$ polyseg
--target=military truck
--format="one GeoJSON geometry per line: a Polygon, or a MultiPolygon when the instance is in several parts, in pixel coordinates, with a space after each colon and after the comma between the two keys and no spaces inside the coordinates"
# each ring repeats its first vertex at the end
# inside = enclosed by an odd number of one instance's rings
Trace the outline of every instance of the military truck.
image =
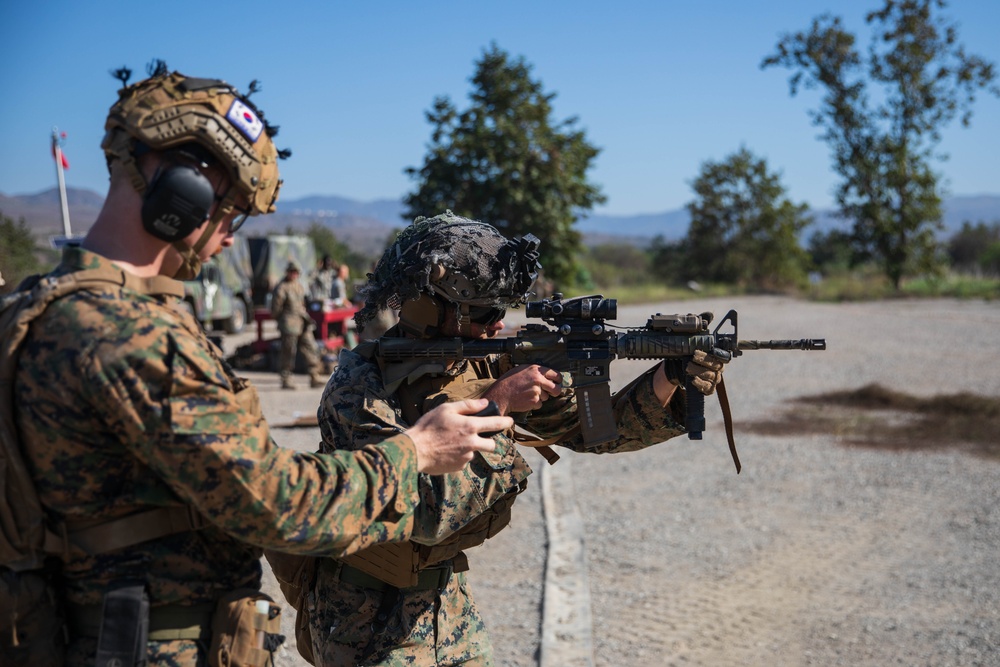
{"type": "Polygon", "coordinates": [[[200,274],[193,280],[184,282],[185,292],[184,303],[206,329],[237,333],[241,332],[249,321],[254,308],[250,248],[247,238],[235,235],[234,244],[203,264],[200,274]]]}

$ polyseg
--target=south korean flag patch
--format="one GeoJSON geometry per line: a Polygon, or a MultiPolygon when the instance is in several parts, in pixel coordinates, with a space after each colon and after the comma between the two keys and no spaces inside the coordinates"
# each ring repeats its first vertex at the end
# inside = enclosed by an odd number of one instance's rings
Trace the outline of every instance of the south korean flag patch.
{"type": "Polygon", "coordinates": [[[239,99],[234,99],[232,104],[225,117],[249,139],[251,143],[255,143],[261,134],[264,128],[264,124],[253,110],[239,99]]]}

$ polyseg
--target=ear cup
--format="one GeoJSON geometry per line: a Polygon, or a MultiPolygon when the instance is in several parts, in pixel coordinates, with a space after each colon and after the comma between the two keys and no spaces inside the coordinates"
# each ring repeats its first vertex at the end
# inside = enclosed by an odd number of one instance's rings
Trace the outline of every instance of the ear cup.
{"type": "Polygon", "coordinates": [[[173,242],[186,237],[206,220],[214,199],[214,188],[208,179],[195,167],[188,165],[171,165],[159,173],[154,179],[145,195],[141,212],[143,226],[147,232],[164,241],[173,242]]]}
{"type": "Polygon", "coordinates": [[[444,304],[438,300],[425,293],[421,293],[418,299],[405,302],[401,307],[399,314],[399,324],[402,330],[420,338],[427,338],[436,335],[444,322],[446,309],[444,304]]]}

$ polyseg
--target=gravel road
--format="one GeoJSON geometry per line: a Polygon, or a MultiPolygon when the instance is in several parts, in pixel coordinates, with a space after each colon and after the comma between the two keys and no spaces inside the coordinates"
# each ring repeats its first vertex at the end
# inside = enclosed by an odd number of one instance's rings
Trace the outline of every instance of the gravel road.
{"type": "MultiPolygon", "coordinates": [[[[620,308],[618,323],[641,326],[652,312],[739,310],[741,338],[826,337],[827,352],[750,352],[733,362],[725,373],[744,472],[737,476],[729,456],[717,402],[707,400],[708,429],[700,443],[680,438],[642,452],[603,457],[566,453],[551,477],[582,515],[593,628],[593,665],[934,665],[1000,665],[1000,463],[948,448],[928,453],[844,447],[844,434],[761,436],[740,428],[741,422],[778,419],[794,397],[858,388],[873,381],[920,397],[967,391],[1000,397],[1000,304],[978,301],[908,300],[853,304],[815,304],[778,297],[743,297],[620,308]]],[[[497,665],[525,667],[539,664],[547,536],[538,474],[517,503],[511,527],[470,555],[472,588],[492,633],[497,665]]],[[[280,391],[277,375],[249,373],[260,390],[268,420],[276,425],[315,411],[320,390],[280,391]]],[[[318,429],[275,429],[275,439],[284,446],[313,450],[318,439],[318,429]]],[[[615,362],[616,387],[641,371],[643,362],[615,362]]],[[[305,665],[290,645],[279,658],[281,667],[305,665]]],[[[537,474],[546,463],[531,450],[527,457],[537,474]]],[[[290,636],[292,611],[285,618],[290,636]]]]}

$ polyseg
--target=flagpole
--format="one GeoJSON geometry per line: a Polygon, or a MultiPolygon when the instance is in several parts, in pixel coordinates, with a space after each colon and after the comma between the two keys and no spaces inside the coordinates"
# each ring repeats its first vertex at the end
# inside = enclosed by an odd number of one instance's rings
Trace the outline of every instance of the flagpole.
{"type": "Polygon", "coordinates": [[[71,238],[71,231],[66,190],[63,166],[63,158],[60,146],[58,127],[53,127],[52,136],[52,149],[56,164],[57,178],[60,195],[61,210],[64,234],[67,238],[71,238]]]}

